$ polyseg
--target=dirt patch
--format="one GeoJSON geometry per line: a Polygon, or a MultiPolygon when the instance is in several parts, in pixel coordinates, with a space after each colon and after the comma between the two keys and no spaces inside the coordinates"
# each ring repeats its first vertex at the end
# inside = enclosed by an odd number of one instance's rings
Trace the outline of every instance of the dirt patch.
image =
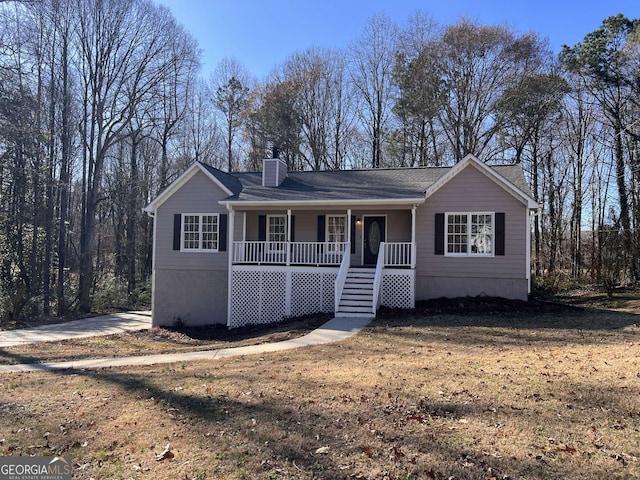
{"type": "Polygon", "coordinates": [[[583,308],[553,299],[547,299],[533,298],[528,301],[512,300],[495,297],[486,297],[470,297],[450,299],[446,298],[435,299],[417,303],[416,307],[412,314],[423,315],[459,315],[463,316],[472,315],[499,315],[512,317],[518,315],[534,316],[545,315],[555,315],[578,314],[583,312],[583,308]]]}

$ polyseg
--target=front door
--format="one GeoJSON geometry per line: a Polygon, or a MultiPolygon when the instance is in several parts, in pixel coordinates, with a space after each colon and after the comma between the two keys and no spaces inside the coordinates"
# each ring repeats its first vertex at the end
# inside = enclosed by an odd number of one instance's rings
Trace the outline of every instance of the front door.
{"type": "Polygon", "coordinates": [[[378,254],[380,246],[380,243],[385,241],[385,235],[386,231],[385,227],[386,219],[382,216],[369,216],[364,217],[363,234],[363,249],[364,253],[363,264],[366,266],[376,266],[378,254]]]}

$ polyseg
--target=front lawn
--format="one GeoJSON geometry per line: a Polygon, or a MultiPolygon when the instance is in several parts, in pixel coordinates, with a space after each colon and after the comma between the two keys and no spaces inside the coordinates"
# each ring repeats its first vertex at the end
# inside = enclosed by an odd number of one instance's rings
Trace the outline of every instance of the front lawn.
{"type": "Polygon", "coordinates": [[[70,372],[3,374],[0,378],[0,455],[72,455],[75,478],[84,479],[386,479],[569,479],[640,478],[640,331],[637,314],[600,309],[584,310],[554,305],[503,308],[490,304],[482,312],[462,303],[428,305],[410,315],[387,312],[356,337],[340,343],[271,354],[194,363],[70,372]],[[156,457],[169,445],[169,453],[156,457]]]}

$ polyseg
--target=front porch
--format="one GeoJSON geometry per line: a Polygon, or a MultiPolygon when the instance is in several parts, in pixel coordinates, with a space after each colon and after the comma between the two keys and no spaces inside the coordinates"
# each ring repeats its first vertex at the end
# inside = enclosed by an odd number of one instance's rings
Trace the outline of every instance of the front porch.
{"type": "Polygon", "coordinates": [[[288,317],[296,317],[321,312],[325,313],[332,312],[338,317],[374,317],[380,305],[392,308],[413,308],[415,304],[415,245],[411,243],[381,243],[376,268],[354,268],[349,266],[350,253],[350,243],[330,244],[315,242],[304,242],[300,244],[286,242],[275,246],[265,242],[243,242],[234,242],[231,275],[229,328],[233,328],[246,325],[277,322],[288,317]]]}
{"type": "Polygon", "coordinates": [[[413,308],[415,301],[415,277],[416,255],[415,230],[415,205],[403,206],[396,205],[383,210],[379,207],[358,210],[329,208],[273,210],[230,210],[229,219],[232,235],[239,240],[230,239],[228,327],[281,321],[284,317],[295,317],[322,312],[334,312],[337,317],[374,317],[380,305],[395,308],[413,308]]]}

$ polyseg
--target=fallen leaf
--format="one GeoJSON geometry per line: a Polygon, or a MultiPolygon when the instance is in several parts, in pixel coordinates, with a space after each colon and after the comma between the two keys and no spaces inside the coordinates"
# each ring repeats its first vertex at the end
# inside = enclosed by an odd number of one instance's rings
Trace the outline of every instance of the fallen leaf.
{"type": "Polygon", "coordinates": [[[565,446],[560,447],[557,449],[558,451],[567,453],[572,454],[572,455],[577,453],[577,450],[574,448],[567,445],[563,445],[565,446]]]}
{"type": "Polygon", "coordinates": [[[156,454],[156,461],[162,461],[166,459],[170,459],[174,458],[174,454],[170,451],[170,446],[168,443],[160,454],[156,454]]]}
{"type": "Polygon", "coordinates": [[[315,454],[328,454],[330,449],[330,447],[326,446],[318,448],[315,452],[315,454]]]}
{"type": "Polygon", "coordinates": [[[425,419],[423,416],[417,415],[409,415],[408,417],[407,415],[407,420],[415,420],[421,423],[425,421],[425,419]]]}
{"type": "Polygon", "coordinates": [[[398,457],[399,458],[407,456],[397,447],[395,445],[392,449],[393,454],[397,460],[398,457]]]}
{"type": "Polygon", "coordinates": [[[372,455],[372,451],[370,447],[362,445],[363,446],[360,446],[361,451],[368,457],[371,457],[372,455]]]}

